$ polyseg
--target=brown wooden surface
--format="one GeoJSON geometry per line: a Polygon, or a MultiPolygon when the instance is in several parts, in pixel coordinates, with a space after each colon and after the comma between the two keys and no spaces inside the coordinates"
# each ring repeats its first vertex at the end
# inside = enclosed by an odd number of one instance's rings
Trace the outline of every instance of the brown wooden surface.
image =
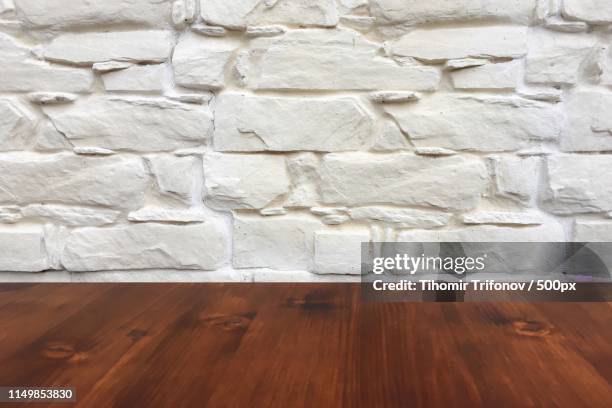
{"type": "MultiPolygon", "coordinates": [[[[62,285],[40,284],[36,285],[0,285],[0,386],[71,386],[76,388],[79,407],[526,407],[612,407],[612,303],[363,303],[358,285],[336,284],[208,284],[156,285],[98,284],[62,285]]],[[[55,404],[51,406],[72,406],[76,404],[55,404]]]]}

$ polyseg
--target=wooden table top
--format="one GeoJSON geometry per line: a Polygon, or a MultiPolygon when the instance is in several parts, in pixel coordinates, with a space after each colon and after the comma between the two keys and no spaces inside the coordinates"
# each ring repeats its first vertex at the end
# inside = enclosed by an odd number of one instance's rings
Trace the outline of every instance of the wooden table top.
{"type": "Polygon", "coordinates": [[[0,285],[0,386],[75,386],[78,407],[551,407],[612,407],[612,303],[362,303],[358,284],[37,284],[33,285],[0,285]]]}

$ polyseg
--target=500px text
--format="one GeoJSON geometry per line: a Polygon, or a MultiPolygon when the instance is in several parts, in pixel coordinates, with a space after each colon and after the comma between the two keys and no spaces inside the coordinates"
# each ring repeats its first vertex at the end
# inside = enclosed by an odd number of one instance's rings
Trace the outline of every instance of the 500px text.
{"type": "Polygon", "coordinates": [[[481,291],[553,291],[562,293],[576,290],[576,283],[563,282],[558,280],[532,280],[528,282],[497,282],[493,280],[474,280],[467,282],[439,282],[432,280],[425,280],[413,281],[403,280],[396,282],[385,282],[381,280],[377,280],[372,283],[375,291],[415,291],[419,290],[424,291],[464,291],[468,290],[481,291]]]}

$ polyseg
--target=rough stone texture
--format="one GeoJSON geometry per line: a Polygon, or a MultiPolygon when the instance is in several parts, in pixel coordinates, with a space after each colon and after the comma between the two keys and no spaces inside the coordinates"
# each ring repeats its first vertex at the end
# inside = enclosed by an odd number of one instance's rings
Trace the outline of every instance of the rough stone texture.
{"type": "Polygon", "coordinates": [[[385,120],[384,122],[380,123],[376,132],[376,136],[371,149],[375,151],[386,152],[401,150],[412,150],[412,147],[407,137],[403,134],[398,125],[391,120],[385,120]]]}
{"type": "Polygon", "coordinates": [[[491,224],[492,225],[540,225],[544,223],[543,217],[536,213],[503,212],[480,212],[476,213],[465,215],[462,220],[464,224],[473,225],[491,224]]]}
{"type": "Polygon", "coordinates": [[[196,17],[197,7],[197,0],[175,0],[172,6],[172,19],[175,26],[182,28],[187,26],[195,21],[196,17]]]}
{"type": "Polygon", "coordinates": [[[357,100],[352,98],[331,99],[283,98],[257,97],[237,94],[226,94],[220,97],[215,112],[215,148],[220,151],[297,151],[301,150],[324,151],[339,151],[360,149],[370,135],[373,127],[373,119],[359,104],[357,100]]]}
{"type": "Polygon", "coordinates": [[[612,93],[606,92],[576,92],[570,96],[566,103],[568,114],[568,123],[566,135],[562,140],[562,148],[566,151],[586,152],[607,151],[612,151],[612,116],[608,114],[612,108],[612,93]]]}
{"type": "Polygon", "coordinates": [[[144,166],[139,158],[114,156],[103,158],[92,158],[68,154],[40,155],[29,153],[0,154],[0,202],[12,204],[45,203],[59,203],[75,205],[96,205],[121,208],[138,208],[143,202],[146,183],[144,166]]]}
{"type": "Polygon", "coordinates": [[[462,58],[458,59],[448,60],[443,67],[453,70],[476,67],[482,66],[487,64],[489,60],[482,58],[462,58]]]}
{"type": "Polygon", "coordinates": [[[430,206],[448,209],[467,209],[475,207],[486,186],[486,173],[484,164],[479,160],[469,158],[451,157],[435,159],[426,158],[406,153],[390,154],[385,156],[360,153],[348,153],[346,154],[332,154],[325,157],[321,165],[321,192],[323,202],[330,204],[359,205],[386,203],[401,205],[411,205],[430,206]],[[460,190],[454,187],[461,184],[460,190]]]}
{"type": "Polygon", "coordinates": [[[371,0],[372,13],[381,24],[408,24],[412,25],[426,23],[456,22],[471,21],[485,21],[489,20],[502,21],[510,21],[522,23],[527,23],[534,17],[536,4],[536,0],[432,0],[428,1],[416,0],[371,0]]]}
{"type": "Polygon", "coordinates": [[[350,210],[350,217],[355,220],[366,220],[376,222],[381,222],[387,224],[396,224],[397,227],[404,228],[421,228],[421,229],[442,227],[448,224],[452,216],[446,213],[409,209],[396,208],[392,207],[358,207],[350,210]]]}
{"type": "Polygon", "coordinates": [[[381,104],[394,103],[402,103],[416,101],[420,100],[420,94],[413,92],[409,91],[403,92],[397,92],[390,91],[386,92],[374,92],[370,94],[370,101],[381,104]]]}
{"type": "Polygon", "coordinates": [[[3,75],[0,78],[0,91],[9,92],[53,91],[82,92],[88,92],[91,88],[93,84],[93,76],[88,72],[80,69],[60,67],[42,62],[25,60],[27,61],[10,61],[4,66],[2,71],[3,75]]]}
{"type": "Polygon", "coordinates": [[[166,151],[195,146],[203,144],[212,130],[212,117],[208,111],[193,105],[181,104],[159,99],[93,97],[88,99],[83,99],[66,108],[62,107],[50,106],[44,109],[56,128],[74,144],[80,146],[93,146],[111,149],[145,151],[166,151]]]}
{"type": "Polygon", "coordinates": [[[339,19],[338,11],[334,0],[278,0],[274,1],[266,0],[201,0],[201,10],[202,18],[209,24],[222,26],[234,29],[244,29],[249,25],[274,24],[287,24],[305,26],[312,26],[333,27],[338,23],[339,19]]]}
{"type": "Polygon", "coordinates": [[[41,227],[35,228],[27,228],[19,229],[0,227],[0,271],[13,272],[40,272],[51,268],[51,264],[46,251],[44,232],[41,227]]]}
{"type": "Polygon", "coordinates": [[[564,215],[586,213],[600,213],[612,211],[612,179],[604,169],[609,169],[612,164],[612,155],[593,156],[589,155],[560,155],[548,158],[547,163],[549,183],[545,192],[545,203],[551,212],[564,215]]]}
{"type": "Polygon", "coordinates": [[[571,19],[583,20],[590,23],[599,24],[607,24],[612,23],[612,4],[607,0],[563,0],[563,15],[571,19]]]}
{"type": "Polygon", "coordinates": [[[14,13],[15,9],[14,3],[13,0],[0,0],[0,15],[4,14],[13,13],[14,13]]]}
{"type": "Polygon", "coordinates": [[[157,222],[180,223],[186,224],[191,223],[200,223],[206,221],[206,216],[203,211],[195,209],[196,210],[175,210],[163,208],[148,207],[128,214],[128,220],[134,222],[157,222]]]}
{"type": "Polygon", "coordinates": [[[612,47],[608,47],[606,51],[606,55],[605,60],[601,63],[602,67],[602,71],[600,80],[602,85],[612,86],[612,47]]]}
{"type": "Polygon", "coordinates": [[[124,25],[129,24],[139,24],[150,26],[161,24],[170,21],[170,9],[172,0],[108,0],[100,1],[80,0],[14,0],[19,14],[27,25],[36,28],[44,28],[48,27],[61,28],[87,27],[102,24],[124,25]]]}
{"type": "Polygon", "coordinates": [[[150,171],[154,177],[156,186],[160,194],[180,201],[186,204],[191,204],[194,198],[194,194],[201,182],[198,178],[197,168],[200,164],[200,161],[192,157],[177,157],[169,155],[158,155],[154,156],[147,156],[146,161],[150,171]]]}
{"type": "Polygon", "coordinates": [[[403,130],[417,146],[434,146],[460,150],[501,151],[517,150],[543,140],[554,140],[560,136],[563,125],[563,115],[560,109],[552,105],[515,97],[479,96],[472,96],[449,94],[440,94],[424,99],[420,103],[403,106],[385,106],[385,110],[395,118],[403,130]]]}
{"type": "Polygon", "coordinates": [[[33,204],[22,209],[21,213],[24,218],[37,218],[46,221],[54,222],[62,225],[75,226],[102,226],[112,224],[116,222],[120,215],[119,211],[110,210],[98,208],[94,209],[82,207],[75,207],[56,205],[33,204]]]}
{"type": "Polygon", "coordinates": [[[134,65],[130,62],[120,61],[107,61],[103,62],[99,62],[92,65],[92,70],[96,73],[100,73],[102,74],[125,69],[132,67],[134,65]]]}
{"type": "Polygon", "coordinates": [[[472,57],[478,57],[515,58],[524,56],[527,52],[527,29],[523,27],[509,26],[494,26],[493,27],[463,28],[418,29],[407,34],[395,42],[391,44],[391,52],[398,56],[414,57],[420,60],[435,62],[472,57]]]}
{"type": "Polygon", "coordinates": [[[22,106],[14,101],[7,99],[0,99],[0,151],[4,151],[17,150],[25,148],[33,130],[34,120],[33,114],[29,112],[22,106]]]}
{"type": "Polygon", "coordinates": [[[313,153],[299,153],[292,156],[287,159],[287,168],[291,179],[292,187],[289,195],[284,205],[288,207],[305,208],[316,207],[319,197],[318,189],[319,179],[317,172],[319,161],[318,157],[313,153]]]}
{"type": "Polygon", "coordinates": [[[93,86],[93,75],[85,70],[74,68],[65,67],[36,60],[31,54],[31,50],[4,33],[0,33],[0,59],[3,65],[0,80],[0,92],[60,91],[73,92],[86,92],[93,86]]]}
{"type": "Polygon", "coordinates": [[[414,151],[417,155],[423,156],[434,157],[440,157],[453,156],[457,154],[457,152],[453,150],[444,148],[436,147],[416,147],[414,151]]]}
{"type": "Polygon", "coordinates": [[[314,242],[314,263],[313,272],[319,274],[330,274],[361,275],[361,249],[362,243],[370,243],[370,233],[366,229],[365,231],[345,232],[321,232],[315,233],[314,242]]]}
{"type": "Polygon", "coordinates": [[[520,72],[520,67],[517,61],[512,62],[492,64],[458,70],[452,73],[452,78],[453,84],[456,89],[473,90],[492,90],[515,89],[518,83],[520,72]]]}
{"type": "Polygon", "coordinates": [[[399,234],[398,239],[399,242],[505,242],[558,242],[562,235],[562,226],[559,224],[551,224],[534,227],[524,228],[517,228],[490,226],[480,226],[468,227],[460,229],[438,230],[423,230],[405,231],[399,234]]]}
{"type": "Polygon", "coordinates": [[[35,135],[36,136],[35,149],[42,152],[54,152],[62,150],[70,150],[72,147],[62,134],[58,132],[56,128],[52,125],[50,121],[46,120],[39,124],[39,125],[35,135]]]}
{"type": "Polygon", "coordinates": [[[493,160],[493,171],[495,175],[495,187],[498,195],[526,204],[530,203],[535,196],[537,191],[539,180],[539,175],[540,159],[536,157],[529,157],[525,158],[517,157],[495,157],[493,160]]]}
{"type": "Polygon", "coordinates": [[[430,91],[437,89],[440,79],[440,74],[436,68],[410,63],[399,63],[381,55],[380,46],[369,41],[356,32],[347,30],[298,30],[277,38],[270,39],[266,38],[253,41],[245,63],[244,74],[248,87],[256,89],[307,90],[355,90],[398,89],[430,91]]]}
{"type": "Polygon", "coordinates": [[[254,26],[249,26],[246,28],[245,35],[247,38],[268,37],[274,37],[285,33],[287,31],[284,27],[276,25],[269,26],[264,26],[260,27],[254,26]]]}
{"type": "Polygon", "coordinates": [[[127,270],[154,268],[212,270],[219,268],[227,255],[226,238],[218,228],[211,224],[180,226],[149,224],[140,224],[106,229],[92,228],[77,229],[70,234],[61,257],[61,263],[67,270],[76,272],[120,269],[127,270]]]}
{"type": "Polygon", "coordinates": [[[234,223],[234,250],[233,265],[237,268],[268,268],[293,271],[310,269],[314,242],[313,243],[314,232],[323,229],[323,225],[313,217],[292,216],[288,215],[282,218],[278,217],[261,217],[236,215],[234,223]]]}
{"type": "Polygon", "coordinates": [[[575,242],[603,242],[607,243],[612,242],[612,222],[600,221],[577,221],[574,226],[574,233],[573,237],[575,242]]]}
{"type": "Polygon", "coordinates": [[[242,155],[210,154],[205,157],[204,173],[209,205],[214,208],[227,210],[244,209],[261,209],[276,199],[289,192],[289,178],[285,161],[282,156],[266,155],[242,155]],[[260,180],[267,180],[262,184],[260,180]]]}
{"type": "Polygon", "coordinates": [[[7,224],[13,224],[23,219],[19,206],[4,206],[0,208],[0,223],[7,224]]]}
{"type": "Polygon", "coordinates": [[[237,46],[234,42],[223,39],[214,39],[204,38],[200,36],[191,35],[182,39],[175,48],[172,61],[173,65],[176,83],[181,86],[189,88],[196,88],[209,89],[222,88],[225,84],[225,75],[227,68],[237,46]]]}
{"type": "Polygon", "coordinates": [[[100,148],[96,147],[74,147],[73,152],[78,155],[93,156],[109,156],[115,154],[115,152],[109,149],[100,148]]]}
{"type": "Polygon", "coordinates": [[[28,100],[34,104],[39,105],[60,104],[64,104],[73,102],[79,97],[75,94],[56,92],[35,92],[28,95],[28,100]]]}
{"type": "Polygon", "coordinates": [[[144,65],[142,66],[133,66],[123,70],[114,71],[103,75],[104,86],[107,91],[128,92],[161,92],[163,89],[163,85],[166,69],[164,65],[144,65]]]}
{"type": "Polygon", "coordinates": [[[557,15],[553,17],[549,17],[545,20],[544,25],[546,28],[554,31],[572,33],[585,32],[589,30],[589,25],[584,22],[578,21],[567,21],[559,18],[557,15]]]}
{"type": "MultiPolygon", "coordinates": [[[[359,242],[397,240],[567,241],[608,239],[612,215],[612,185],[607,171],[612,165],[612,5],[607,0],[0,0],[0,272],[0,281],[18,279],[21,272],[56,271],[29,275],[28,280],[143,280],[338,281],[359,278],[359,242]]],[[[528,252],[517,263],[518,272],[538,263],[528,252]]]]}
{"type": "Polygon", "coordinates": [[[141,62],[163,62],[170,56],[171,48],[171,34],[167,31],[123,31],[121,32],[89,33],[69,33],[54,38],[44,52],[45,58],[50,61],[63,62],[81,65],[91,65],[95,63],[113,60],[118,61],[141,62]]]}
{"type": "Polygon", "coordinates": [[[561,84],[575,84],[578,80],[580,68],[594,48],[597,42],[597,38],[586,34],[562,33],[539,29],[533,32],[530,38],[530,46],[526,61],[526,81],[536,83],[561,84]]]}

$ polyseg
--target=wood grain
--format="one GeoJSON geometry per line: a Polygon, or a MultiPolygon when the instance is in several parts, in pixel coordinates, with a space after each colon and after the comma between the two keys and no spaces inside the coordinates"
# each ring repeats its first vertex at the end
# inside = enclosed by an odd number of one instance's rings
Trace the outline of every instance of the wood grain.
{"type": "Polygon", "coordinates": [[[211,284],[141,285],[112,284],[40,285],[0,285],[0,386],[71,386],[77,388],[77,404],[52,404],[48,406],[109,407],[353,407],[612,407],[612,303],[455,303],[363,302],[359,285],[339,284],[211,284]]]}

